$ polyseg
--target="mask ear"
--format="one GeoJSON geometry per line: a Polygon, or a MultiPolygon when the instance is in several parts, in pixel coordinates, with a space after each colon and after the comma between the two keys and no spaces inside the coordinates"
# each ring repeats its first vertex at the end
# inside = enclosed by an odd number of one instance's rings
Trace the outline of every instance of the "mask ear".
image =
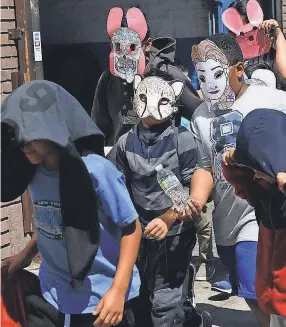
{"type": "Polygon", "coordinates": [[[141,41],[143,41],[147,33],[148,28],[146,20],[141,10],[138,8],[133,7],[128,10],[126,16],[128,27],[136,32],[137,32],[140,37],[141,41]]]}
{"type": "Polygon", "coordinates": [[[255,26],[259,26],[263,21],[263,12],[261,7],[257,1],[255,0],[249,0],[246,6],[246,8],[248,19],[251,25],[255,26]]]}
{"type": "Polygon", "coordinates": [[[143,76],[139,74],[135,74],[134,79],[133,86],[135,91],[136,91],[139,85],[143,79],[143,76]]]}
{"type": "Polygon", "coordinates": [[[107,20],[107,31],[109,36],[111,37],[114,32],[121,27],[121,24],[123,16],[123,11],[122,9],[118,7],[113,7],[109,12],[109,14],[107,20]]]}
{"type": "Polygon", "coordinates": [[[223,12],[222,17],[223,24],[231,31],[237,35],[239,36],[243,26],[243,22],[238,12],[235,8],[229,8],[223,12]]]}
{"type": "Polygon", "coordinates": [[[177,99],[180,96],[183,90],[184,84],[183,82],[175,80],[176,81],[173,81],[169,82],[169,83],[173,89],[174,92],[177,99]]]}

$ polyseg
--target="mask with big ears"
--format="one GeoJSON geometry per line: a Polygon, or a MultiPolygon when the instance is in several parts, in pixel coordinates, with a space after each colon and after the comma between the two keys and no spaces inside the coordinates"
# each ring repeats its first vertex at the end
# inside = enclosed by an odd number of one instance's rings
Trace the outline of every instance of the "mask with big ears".
{"type": "Polygon", "coordinates": [[[134,80],[134,89],[135,91],[133,103],[134,110],[135,110],[140,118],[152,117],[158,121],[163,120],[169,117],[178,110],[177,104],[176,103],[183,90],[183,82],[175,80],[169,82],[160,77],[153,76],[144,78],[142,75],[136,74],[134,80]]]}
{"type": "Polygon", "coordinates": [[[133,82],[135,74],[139,73],[143,74],[145,70],[146,62],[145,56],[142,47],[142,42],[146,36],[148,29],[146,20],[140,9],[134,8],[129,9],[126,14],[126,18],[128,27],[121,27],[121,24],[123,16],[123,10],[120,8],[112,8],[109,13],[107,21],[107,32],[111,39],[112,46],[112,50],[110,54],[110,70],[112,74],[125,80],[129,83],[133,82]]]}
{"type": "Polygon", "coordinates": [[[240,46],[245,60],[260,56],[270,51],[270,40],[263,30],[258,29],[259,25],[263,22],[263,12],[259,4],[256,0],[249,0],[246,6],[247,15],[249,22],[248,24],[244,24],[242,19],[238,11],[234,8],[229,8],[223,12],[222,19],[225,26],[236,35],[236,38],[240,46]]]}

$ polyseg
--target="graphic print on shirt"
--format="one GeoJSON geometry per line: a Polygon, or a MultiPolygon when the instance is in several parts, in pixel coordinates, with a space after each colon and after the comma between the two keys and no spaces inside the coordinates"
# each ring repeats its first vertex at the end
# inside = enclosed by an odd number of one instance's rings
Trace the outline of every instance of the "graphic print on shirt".
{"type": "Polygon", "coordinates": [[[55,201],[38,201],[34,203],[35,221],[35,228],[41,233],[47,237],[47,238],[60,240],[64,238],[63,225],[61,213],[60,203],[55,201]]]}
{"type": "Polygon", "coordinates": [[[214,156],[215,160],[213,169],[215,181],[219,180],[223,178],[222,171],[222,156],[227,150],[236,146],[236,140],[239,128],[243,119],[243,115],[237,111],[233,111],[228,113],[218,116],[213,119],[211,123],[210,137],[213,145],[214,156]]]}

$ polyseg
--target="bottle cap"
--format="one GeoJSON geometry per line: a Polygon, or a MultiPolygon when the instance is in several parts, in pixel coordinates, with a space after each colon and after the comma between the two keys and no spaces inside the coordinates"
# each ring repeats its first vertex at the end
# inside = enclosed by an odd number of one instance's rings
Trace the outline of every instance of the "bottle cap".
{"type": "Polygon", "coordinates": [[[157,172],[158,172],[163,169],[163,168],[162,164],[160,164],[156,166],[155,169],[157,172]]]}

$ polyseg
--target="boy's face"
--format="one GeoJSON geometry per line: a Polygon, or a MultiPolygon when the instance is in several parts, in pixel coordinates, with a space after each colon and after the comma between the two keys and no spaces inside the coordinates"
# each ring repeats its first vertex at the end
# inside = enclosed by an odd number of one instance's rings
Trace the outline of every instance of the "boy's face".
{"type": "Polygon", "coordinates": [[[55,149],[54,145],[50,142],[42,140],[36,140],[38,141],[33,141],[25,144],[22,149],[25,155],[31,163],[36,165],[41,163],[49,156],[53,153],[55,149]]]}

